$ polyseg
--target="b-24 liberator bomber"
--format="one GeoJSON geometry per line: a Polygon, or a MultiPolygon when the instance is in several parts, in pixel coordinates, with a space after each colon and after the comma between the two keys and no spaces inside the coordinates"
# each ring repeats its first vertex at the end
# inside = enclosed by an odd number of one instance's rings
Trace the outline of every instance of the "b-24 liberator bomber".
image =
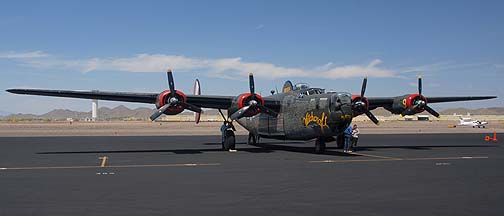
{"type": "Polygon", "coordinates": [[[9,93],[21,94],[90,99],[155,104],[157,111],[149,117],[153,121],[163,114],[170,115],[176,115],[187,109],[196,113],[195,120],[198,124],[203,108],[209,108],[218,109],[223,118],[222,135],[222,150],[228,150],[235,149],[235,127],[232,123],[236,122],[242,126],[249,132],[248,143],[253,144],[257,143],[260,137],[284,140],[308,140],[315,139],[315,152],[324,153],[327,142],[336,140],[337,145],[340,149],[344,144],[344,131],[351,123],[354,117],[364,114],[376,124],[380,121],[372,114],[371,110],[382,107],[394,114],[405,115],[411,115],[425,111],[439,118],[438,113],[427,104],[431,103],[478,100],[497,98],[496,96],[428,97],[422,95],[422,78],[418,77],[418,92],[394,97],[365,97],[367,78],[364,78],[360,94],[353,94],[346,92],[328,92],[320,88],[312,88],[302,83],[293,85],[290,81],[286,81],[281,92],[264,97],[256,93],[253,74],[249,74],[249,84],[250,92],[243,93],[236,96],[201,95],[200,81],[195,81],[193,95],[186,95],[181,91],[175,89],[172,71],[167,71],[169,89],[158,93],[107,92],[101,91],[82,91],[31,89],[7,89],[9,93]],[[223,114],[222,110],[228,110],[227,115],[223,114]]]}

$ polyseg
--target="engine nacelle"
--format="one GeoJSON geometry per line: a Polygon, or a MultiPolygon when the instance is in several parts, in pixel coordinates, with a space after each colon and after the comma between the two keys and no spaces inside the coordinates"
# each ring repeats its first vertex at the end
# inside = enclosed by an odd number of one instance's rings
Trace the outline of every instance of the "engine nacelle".
{"type": "Polygon", "coordinates": [[[366,97],[362,97],[359,95],[352,95],[352,106],[353,116],[355,117],[364,113],[365,113],[365,111],[369,109],[369,103],[367,98],[366,97]]]}
{"type": "MultiPolygon", "coordinates": [[[[261,95],[257,94],[255,94],[254,98],[253,98],[251,93],[245,93],[236,97],[233,101],[233,103],[230,109],[229,108],[229,113],[233,113],[242,108],[246,106],[252,105],[250,104],[252,103],[257,103],[261,105],[264,105],[264,101],[261,95]]],[[[254,109],[250,109],[245,113],[244,117],[251,117],[261,112],[260,108],[256,108],[254,109]]]]}
{"type": "MultiPolygon", "coordinates": [[[[158,109],[168,103],[170,103],[171,98],[172,99],[170,90],[165,90],[158,95],[156,103],[156,106],[158,109]]],[[[169,115],[175,115],[180,113],[184,111],[184,107],[181,105],[175,105],[177,106],[172,106],[167,109],[164,113],[164,114],[169,115]]],[[[175,91],[175,95],[174,97],[179,101],[185,102],[188,100],[187,99],[186,95],[182,92],[178,90],[175,91]]]]}
{"type": "Polygon", "coordinates": [[[411,94],[395,98],[392,106],[392,110],[388,110],[395,114],[400,114],[413,115],[425,111],[427,104],[427,100],[423,95],[417,94],[411,94]]]}

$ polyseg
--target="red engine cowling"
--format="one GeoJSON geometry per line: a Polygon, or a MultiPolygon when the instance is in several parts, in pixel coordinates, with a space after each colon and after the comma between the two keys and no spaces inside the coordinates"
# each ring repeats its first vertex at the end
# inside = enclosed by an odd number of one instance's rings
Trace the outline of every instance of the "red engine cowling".
{"type": "Polygon", "coordinates": [[[417,105],[421,102],[423,101],[423,105],[417,107],[417,108],[411,111],[415,112],[411,114],[413,114],[420,113],[424,111],[427,104],[427,99],[423,96],[419,94],[412,94],[403,99],[403,106],[407,109],[411,108],[413,106],[417,105]]]}
{"type": "Polygon", "coordinates": [[[366,97],[362,97],[359,95],[352,95],[352,108],[354,116],[357,116],[362,114],[366,112],[365,111],[369,109],[369,103],[367,98],[366,97]],[[356,104],[360,102],[363,104],[356,104]]]}
{"type": "MultiPolygon", "coordinates": [[[[240,95],[239,95],[237,99],[237,103],[238,109],[240,109],[246,106],[249,106],[251,101],[254,100],[261,105],[264,105],[264,101],[261,95],[257,94],[256,93],[253,99],[251,93],[245,93],[240,95]]],[[[260,108],[256,108],[254,109],[249,109],[245,115],[243,116],[247,117],[250,117],[255,115],[261,112],[260,108]]]]}
{"type": "MultiPolygon", "coordinates": [[[[171,93],[170,90],[165,90],[159,94],[157,99],[156,106],[158,109],[169,102],[171,93]]],[[[178,106],[169,107],[164,113],[164,114],[171,115],[175,115],[181,113],[184,109],[185,108],[181,105],[176,105],[178,106]]],[[[187,99],[186,95],[182,92],[178,90],[175,91],[175,97],[180,101],[185,102],[188,100],[187,99]]]]}

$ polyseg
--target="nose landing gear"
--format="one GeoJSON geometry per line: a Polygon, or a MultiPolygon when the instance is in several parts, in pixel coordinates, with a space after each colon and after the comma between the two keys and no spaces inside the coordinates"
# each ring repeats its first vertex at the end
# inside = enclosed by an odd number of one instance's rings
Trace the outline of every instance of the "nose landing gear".
{"type": "Polygon", "coordinates": [[[259,143],[260,136],[258,135],[254,135],[256,134],[249,133],[247,144],[251,145],[255,145],[255,144],[259,143]]]}
{"type": "Polygon", "coordinates": [[[325,151],[326,147],[326,143],[325,138],[321,137],[323,138],[317,138],[315,142],[315,153],[319,154],[323,154],[325,151]]]}

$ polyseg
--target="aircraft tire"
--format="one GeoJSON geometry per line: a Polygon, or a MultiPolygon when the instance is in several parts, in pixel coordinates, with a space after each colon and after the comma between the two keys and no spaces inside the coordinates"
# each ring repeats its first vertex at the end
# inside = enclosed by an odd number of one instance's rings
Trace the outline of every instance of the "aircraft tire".
{"type": "Polygon", "coordinates": [[[326,146],[325,140],[321,138],[317,138],[319,139],[316,139],[315,144],[315,152],[318,154],[323,154],[325,152],[326,146]]]}
{"type": "Polygon", "coordinates": [[[236,149],[235,148],[235,135],[233,131],[231,130],[226,130],[225,132],[225,136],[223,144],[223,150],[227,151],[236,149]]]}
{"type": "Polygon", "coordinates": [[[338,136],[337,137],[336,139],[337,149],[343,149],[344,147],[345,140],[345,136],[343,134],[338,136]]]}

